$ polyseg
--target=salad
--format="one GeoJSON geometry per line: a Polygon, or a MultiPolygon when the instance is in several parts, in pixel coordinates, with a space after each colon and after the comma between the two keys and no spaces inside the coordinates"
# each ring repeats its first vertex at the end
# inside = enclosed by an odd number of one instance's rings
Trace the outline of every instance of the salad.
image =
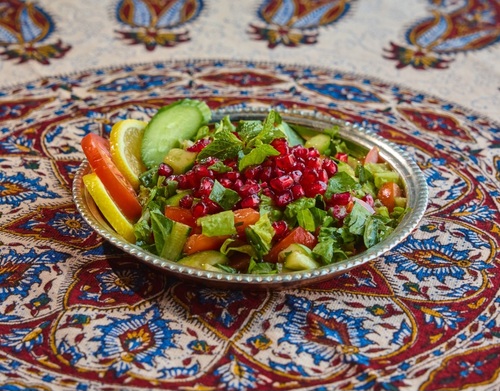
{"type": "Polygon", "coordinates": [[[229,115],[213,124],[211,110],[203,101],[184,99],[161,108],[148,123],[134,120],[124,120],[114,126],[109,140],[90,133],[82,139],[82,148],[93,171],[82,178],[86,188],[111,226],[128,241],[151,253],[180,264],[211,271],[233,273],[270,274],[313,269],[343,260],[379,243],[391,233],[406,212],[406,201],[402,179],[380,156],[376,146],[369,150],[340,138],[338,125],[319,131],[284,121],[277,111],[270,110],[265,119],[232,121],[229,115]]]}

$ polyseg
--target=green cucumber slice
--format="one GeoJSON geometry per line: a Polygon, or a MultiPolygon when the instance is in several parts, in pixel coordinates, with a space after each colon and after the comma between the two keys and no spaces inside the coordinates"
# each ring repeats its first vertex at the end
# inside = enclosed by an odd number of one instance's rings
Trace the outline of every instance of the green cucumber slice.
{"type": "Polygon", "coordinates": [[[211,119],[211,113],[210,109],[205,102],[191,99],[183,99],[161,108],[156,113],[145,128],[141,148],[141,154],[143,162],[148,168],[161,163],[170,149],[180,147],[182,141],[194,137],[200,127],[208,123],[211,119]]]}

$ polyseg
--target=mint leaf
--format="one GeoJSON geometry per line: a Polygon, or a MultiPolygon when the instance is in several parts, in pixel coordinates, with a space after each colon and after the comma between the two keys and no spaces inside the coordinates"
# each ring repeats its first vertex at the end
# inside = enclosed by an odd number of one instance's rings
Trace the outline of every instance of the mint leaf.
{"type": "Polygon", "coordinates": [[[358,182],[348,174],[345,172],[339,172],[328,180],[327,191],[326,189],[325,196],[328,200],[333,194],[346,192],[351,191],[355,189],[359,186],[358,182]]]}
{"type": "Polygon", "coordinates": [[[345,220],[345,224],[347,227],[350,233],[357,235],[363,235],[365,230],[365,224],[367,220],[372,214],[365,208],[358,203],[356,201],[351,211],[345,220]]]}
{"type": "Polygon", "coordinates": [[[226,188],[215,179],[214,185],[210,194],[208,198],[215,202],[219,205],[225,210],[231,210],[234,206],[241,198],[236,191],[226,188]]]}
{"type": "Polygon", "coordinates": [[[285,134],[281,129],[276,127],[282,123],[281,117],[278,113],[274,111],[270,111],[263,123],[263,128],[259,134],[252,139],[247,142],[247,147],[252,147],[256,145],[258,141],[264,144],[269,144],[275,139],[286,138],[285,134]]]}
{"type": "Polygon", "coordinates": [[[227,126],[221,125],[218,130],[214,133],[214,140],[204,148],[202,150],[198,155],[197,159],[200,160],[210,157],[210,156],[218,158],[222,160],[224,159],[237,157],[239,152],[243,149],[243,142],[235,135],[231,131],[227,126]]]}
{"type": "Polygon", "coordinates": [[[232,169],[232,168],[226,165],[221,161],[217,161],[217,162],[208,167],[210,169],[216,172],[221,173],[225,173],[233,170],[232,169]]]}
{"type": "Polygon", "coordinates": [[[243,156],[240,160],[237,168],[241,171],[245,168],[249,166],[256,165],[263,163],[266,158],[270,156],[277,156],[280,154],[275,148],[270,145],[266,144],[261,144],[252,149],[249,153],[243,156]]]}
{"type": "Polygon", "coordinates": [[[245,143],[258,135],[263,129],[263,125],[261,121],[257,120],[248,120],[244,121],[240,121],[236,131],[240,137],[245,143]]]}

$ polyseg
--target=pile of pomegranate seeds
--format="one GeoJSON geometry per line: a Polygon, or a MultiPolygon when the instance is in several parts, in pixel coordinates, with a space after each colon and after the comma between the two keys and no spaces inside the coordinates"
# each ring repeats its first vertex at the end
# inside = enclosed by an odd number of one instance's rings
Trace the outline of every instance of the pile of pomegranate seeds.
{"type": "MultiPolygon", "coordinates": [[[[284,208],[290,203],[302,197],[308,197],[312,198],[318,195],[322,195],[326,192],[328,179],[335,175],[337,171],[337,165],[335,161],[329,158],[321,157],[317,149],[300,146],[290,146],[285,139],[276,139],[270,144],[281,154],[266,158],[262,164],[248,167],[239,173],[237,166],[237,159],[229,159],[222,161],[228,168],[227,172],[218,172],[211,168],[219,159],[210,158],[196,163],[193,168],[181,175],[172,175],[171,167],[162,163],[159,168],[159,174],[178,182],[178,189],[183,190],[191,189],[194,193],[184,196],[180,201],[180,206],[192,211],[193,216],[197,218],[205,215],[219,212],[223,209],[209,198],[216,180],[225,187],[238,193],[241,199],[232,209],[249,208],[258,209],[261,201],[260,193],[272,199],[274,205],[279,208],[284,208]]],[[[198,142],[193,149],[200,150],[209,143],[198,142]]],[[[345,203],[344,198],[340,202],[345,203]]]]}

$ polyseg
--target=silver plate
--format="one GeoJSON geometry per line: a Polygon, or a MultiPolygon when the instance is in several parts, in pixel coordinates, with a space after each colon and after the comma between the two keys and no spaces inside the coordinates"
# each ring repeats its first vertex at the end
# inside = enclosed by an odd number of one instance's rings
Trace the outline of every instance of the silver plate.
{"type": "MultiPolygon", "coordinates": [[[[340,135],[343,139],[348,140],[368,149],[377,144],[380,150],[380,156],[392,166],[403,178],[409,211],[388,238],[363,252],[340,262],[309,271],[286,273],[270,275],[235,274],[207,271],[179,265],[175,262],[154,255],[126,241],[113,230],[101,214],[82,182],[82,176],[90,172],[90,167],[87,161],[83,162],[76,172],[73,184],[73,198],[77,208],[86,222],[101,236],[125,252],[152,266],[174,275],[182,279],[193,280],[203,284],[220,288],[247,289],[273,289],[298,287],[327,280],[354,267],[362,265],[377,258],[405,239],[417,226],[424,214],[428,200],[428,190],[424,175],[410,156],[395,144],[371,132],[346,122],[340,121],[316,112],[288,110],[279,110],[285,121],[292,124],[298,124],[320,130],[330,127],[335,124],[340,126],[340,135]]],[[[269,109],[246,109],[215,110],[213,116],[214,122],[229,114],[232,120],[249,119],[264,119],[269,109]]]]}

